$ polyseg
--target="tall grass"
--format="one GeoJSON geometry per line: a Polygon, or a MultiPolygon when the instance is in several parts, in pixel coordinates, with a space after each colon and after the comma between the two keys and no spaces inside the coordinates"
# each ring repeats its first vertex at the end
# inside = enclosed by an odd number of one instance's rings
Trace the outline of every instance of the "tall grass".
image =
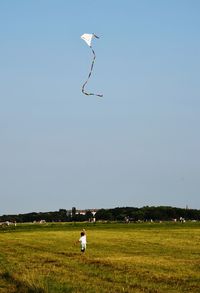
{"type": "Polygon", "coordinates": [[[0,292],[10,293],[15,292],[23,293],[28,292],[49,292],[53,293],[62,292],[155,292],[161,293],[166,292],[200,292],[200,223],[182,224],[175,223],[145,224],[119,224],[113,223],[107,224],[67,223],[53,224],[44,225],[22,224],[12,228],[0,230],[0,292]],[[88,244],[86,253],[82,256],[79,246],[73,244],[79,237],[79,232],[84,227],[87,231],[88,244]]]}

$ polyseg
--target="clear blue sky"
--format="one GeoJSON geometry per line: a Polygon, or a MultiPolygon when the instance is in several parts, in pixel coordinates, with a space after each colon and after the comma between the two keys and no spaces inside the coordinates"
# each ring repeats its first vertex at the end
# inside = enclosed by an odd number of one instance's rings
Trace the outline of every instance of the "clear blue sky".
{"type": "Polygon", "coordinates": [[[79,1],[49,0],[11,1],[1,0],[0,5],[0,201],[0,214],[19,213],[56,210],[60,208],[105,208],[121,206],[167,205],[181,207],[200,208],[200,136],[199,132],[200,120],[200,16],[200,1],[168,0],[124,0],[79,1]],[[93,76],[86,89],[104,93],[104,99],[84,96],[81,92],[81,87],[87,76],[92,56],[88,46],[80,38],[81,34],[94,32],[102,38],[93,41],[97,57],[93,76]]]}

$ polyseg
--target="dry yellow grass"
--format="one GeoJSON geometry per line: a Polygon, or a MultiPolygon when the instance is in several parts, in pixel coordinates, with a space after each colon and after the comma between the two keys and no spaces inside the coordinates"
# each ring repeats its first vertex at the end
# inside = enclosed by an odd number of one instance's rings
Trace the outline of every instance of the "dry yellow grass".
{"type": "Polygon", "coordinates": [[[82,225],[64,224],[47,225],[35,228],[32,224],[19,226],[14,230],[0,231],[0,259],[1,263],[0,274],[0,292],[16,293],[31,292],[110,292],[155,292],[159,293],[166,292],[200,292],[200,225],[196,223],[183,225],[177,224],[154,224],[150,225],[144,224],[107,224],[88,225],[87,229],[88,247],[85,255],[80,254],[79,247],[74,245],[74,241],[78,238],[82,225]]]}

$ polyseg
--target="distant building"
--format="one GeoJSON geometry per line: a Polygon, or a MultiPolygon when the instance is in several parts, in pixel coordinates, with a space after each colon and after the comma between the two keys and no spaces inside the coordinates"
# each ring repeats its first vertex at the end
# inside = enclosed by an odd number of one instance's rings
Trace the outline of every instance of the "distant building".
{"type": "Polygon", "coordinates": [[[96,213],[97,213],[98,209],[92,209],[78,210],[77,209],[73,207],[71,213],[72,216],[75,211],[75,215],[84,215],[82,216],[86,215],[86,214],[89,210],[91,212],[93,217],[95,217],[96,213]]]}
{"type": "Polygon", "coordinates": [[[76,215],[80,215],[78,214],[82,215],[85,215],[86,214],[86,210],[76,210],[76,215]]]}

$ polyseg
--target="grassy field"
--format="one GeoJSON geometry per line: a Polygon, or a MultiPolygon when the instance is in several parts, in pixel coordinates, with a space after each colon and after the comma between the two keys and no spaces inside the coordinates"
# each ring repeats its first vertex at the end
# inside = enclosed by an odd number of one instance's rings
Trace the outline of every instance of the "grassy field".
{"type": "Polygon", "coordinates": [[[20,224],[16,227],[0,228],[0,293],[49,292],[53,293],[62,292],[111,292],[115,293],[122,292],[173,292],[196,292],[200,293],[200,223],[165,223],[127,224],[107,223],[88,224],[68,223],[48,224],[43,225],[35,224],[20,224]],[[88,245],[86,253],[82,256],[79,246],[73,243],[78,239],[82,227],[87,230],[88,245]]]}

